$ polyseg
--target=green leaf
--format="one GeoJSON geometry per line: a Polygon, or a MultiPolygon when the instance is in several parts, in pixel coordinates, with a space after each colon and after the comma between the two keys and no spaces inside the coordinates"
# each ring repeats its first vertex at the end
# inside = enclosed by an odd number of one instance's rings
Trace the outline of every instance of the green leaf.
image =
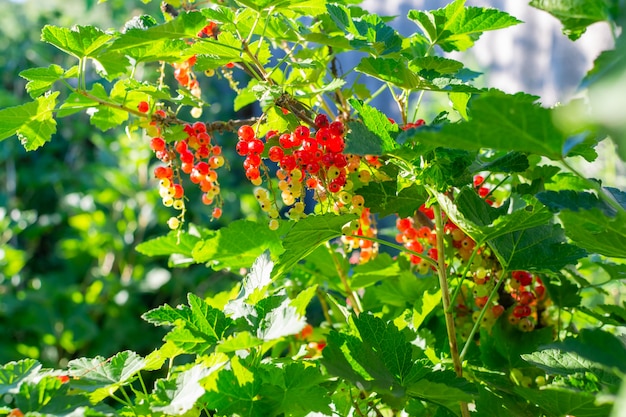
{"type": "Polygon", "coordinates": [[[67,387],[62,390],[66,392],[59,392],[63,384],[56,376],[47,376],[42,378],[35,383],[27,383],[21,385],[19,394],[16,398],[15,406],[21,410],[36,411],[49,411],[50,409],[49,402],[55,398],[66,396],[67,387]]]}
{"type": "Polygon", "coordinates": [[[531,0],[530,5],[541,10],[548,12],[561,21],[563,28],[563,33],[568,36],[571,40],[576,40],[586,31],[587,27],[596,22],[605,21],[612,22],[611,12],[612,2],[605,0],[531,0]]]}
{"type": "Polygon", "coordinates": [[[437,290],[433,293],[427,291],[423,293],[423,296],[416,301],[414,306],[413,311],[412,323],[415,329],[418,329],[428,316],[436,307],[440,305],[441,301],[441,290],[437,290]]]}
{"type": "Polygon", "coordinates": [[[90,392],[90,398],[92,402],[99,402],[113,393],[119,388],[131,382],[140,370],[144,369],[146,363],[144,359],[132,351],[123,351],[108,359],[98,356],[92,359],[86,358],[82,358],[71,360],[68,364],[69,376],[73,378],[72,387],[84,391],[90,392]]]}
{"type": "Polygon", "coordinates": [[[326,214],[322,215],[309,216],[296,222],[293,226],[283,238],[282,243],[285,250],[280,256],[278,264],[273,273],[273,277],[279,277],[288,271],[320,245],[325,243],[332,239],[342,235],[342,227],[347,223],[355,219],[357,215],[343,215],[339,216],[332,214],[326,214]]]}
{"type": "Polygon", "coordinates": [[[514,391],[527,400],[537,405],[547,411],[550,416],[557,416],[574,415],[577,417],[599,417],[608,416],[612,408],[610,404],[597,404],[597,394],[570,390],[562,388],[548,387],[540,390],[521,387],[515,387],[514,391]]]}
{"type": "Polygon", "coordinates": [[[483,363],[488,367],[495,369],[499,369],[506,365],[510,368],[524,366],[525,362],[522,360],[520,355],[535,351],[540,346],[553,342],[553,329],[549,327],[540,329],[536,329],[532,332],[523,332],[511,325],[505,320],[498,320],[491,330],[491,335],[486,329],[482,328],[480,335],[480,353],[483,363]]]}
{"type": "Polygon", "coordinates": [[[365,57],[359,63],[355,69],[360,72],[392,84],[403,89],[418,90],[473,93],[481,90],[466,84],[462,78],[456,78],[456,75],[443,75],[435,71],[429,70],[421,70],[402,58],[401,59],[365,57]]]}
{"type": "Polygon", "coordinates": [[[409,19],[413,20],[422,30],[433,45],[439,45],[444,51],[449,52],[454,50],[461,51],[468,49],[486,31],[501,29],[521,23],[521,21],[502,11],[490,8],[472,7],[464,6],[466,0],[456,0],[443,8],[432,11],[425,11],[411,10],[408,15],[409,19]]]}
{"type": "Polygon", "coordinates": [[[544,108],[535,103],[536,97],[521,94],[509,95],[498,92],[491,92],[477,96],[470,101],[469,108],[470,120],[466,122],[447,124],[440,128],[423,127],[414,131],[413,140],[432,146],[439,146],[445,142],[446,147],[471,150],[478,150],[482,148],[489,148],[497,150],[526,152],[545,156],[554,160],[560,160],[563,155],[563,147],[567,137],[564,133],[555,126],[552,119],[552,111],[544,108]]]}
{"type": "Polygon", "coordinates": [[[576,307],[580,305],[581,299],[579,292],[579,288],[562,275],[558,274],[558,279],[552,275],[548,275],[544,282],[551,300],[558,306],[562,308],[572,307],[576,307]]]}
{"type": "MultiPolygon", "coordinates": [[[[357,135],[364,132],[360,128],[358,133],[351,130],[356,127],[356,123],[349,124],[350,130],[346,136],[347,148],[352,148],[358,155],[363,155],[366,153],[359,153],[360,141],[365,140],[372,142],[375,141],[376,145],[380,146],[380,151],[372,155],[381,155],[397,148],[398,146],[395,139],[400,128],[395,124],[390,122],[386,115],[375,108],[361,102],[355,99],[348,99],[349,103],[358,113],[364,125],[370,133],[363,139],[357,135]]],[[[349,149],[345,151],[353,153],[349,149]]],[[[371,146],[365,146],[369,149],[371,146]]]]}
{"type": "Polygon", "coordinates": [[[402,44],[402,38],[376,14],[365,14],[358,16],[352,16],[353,11],[358,9],[335,4],[327,4],[328,13],[339,29],[347,33],[352,45],[358,50],[360,45],[378,56],[400,51],[402,44]],[[356,42],[363,41],[363,43],[356,42]]]}
{"type": "Polygon", "coordinates": [[[376,388],[382,393],[391,393],[398,396],[404,396],[404,385],[410,382],[413,371],[412,349],[410,343],[406,341],[404,334],[392,323],[385,321],[370,314],[363,313],[358,317],[353,317],[354,325],[360,336],[356,337],[332,331],[329,336],[327,345],[323,351],[323,357],[322,362],[331,374],[349,379],[353,383],[361,384],[366,389],[376,388]]]}
{"type": "Polygon", "coordinates": [[[350,283],[352,288],[356,289],[370,286],[382,280],[398,275],[400,272],[400,265],[386,253],[379,253],[379,255],[370,261],[363,264],[358,265],[354,268],[350,283]]]}
{"type": "Polygon", "coordinates": [[[326,415],[333,415],[330,407],[331,397],[322,384],[327,381],[318,367],[309,365],[300,361],[287,364],[277,376],[263,386],[263,396],[271,403],[276,415],[287,415],[295,417],[304,417],[313,413],[322,413],[326,415]]]}
{"type": "Polygon", "coordinates": [[[202,238],[189,233],[176,231],[170,231],[167,235],[158,237],[153,239],[147,240],[137,245],[135,249],[140,253],[149,256],[169,256],[175,254],[179,254],[191,258],[194,247],[202,238]]]}
{"type": "Polygon", "coordinates": [[[47,95],[38,97],[34,101],[24,104],[0,110],[0,141],[1,141],[16,134],[27,151],[34,150],[42,146],[51,139],[52,135],[56,132],[56,121],[53,117],[53,111],[56,105],[57,99],[59,92],[54,92],[47,95]]]}
{"type": "Polygon", "coordinates": [[[237,298],[228,302],[224,308],[224,312],[229,315],[232,319],[249,316],[256,316],[256,312],[253,306],[260,300],[266,297],[267,289],[272,282],[271,274],[274,264],[271,260],[268,252],[266,251],[257,258],[254,262],[249,273],[244,277],[241,290],[237,298]]]}
{"type": "Polygon", "coordinates": [[[604,366],[589,360],[573,352],[564,352],[557,349],[545,349],[543,350],[521,355],[525,361],[544,370],[549,374],[556,375],[572,375],[578,373],[584,374],[589,373],[597,377],[599,381],[615,388],[619,387],[621,377],[604,366]]]}
{"type": "Polygon", "coordinates": [[[266,224],[244,220],[237,220],[216,232],[211,238],[198,241],[192,252],[194,262],[207,263],[214,269],[230,268],[236,270],[250,266],[264,251],[269,250],[272,254],[276,255],[282,251],[281,233],[284,233],[284,228],[273,231],[268,228],[266,224]]]}
{"type": "Polygon", "coordinates": [[[177,326],[164,338],[189,351],[203,354],[220,340],[222,339],[225,333],[232,324],[232,319],[226,317],[223,312],[212,307],[202,299],[189,292],[188,297],[189,306],[181,305],[174,309],[168,305],[164,305],[143,314],[142,318],[150,323],[159,326],[177,326]]]}
{"type": "Polygon", "coordinates": [[[291,305],[291,300],[286,298],[279,306],[268,312],[261,322],[257,330],[257,337],[265,341],[270,341],[279,339],[285,336],[297,334],[306,326],[306,318],[297,312],[297,308],[291,305]]]}
{"type": "Polygon", "coordinates": [[[217,352],[228,353],[244,350],[250,349],[259,346],[263,344],[263,340],[260,339],[254,336],[250,333],[246,331],[242,331],[219,342],[219,343],[216,349],[217,352]]]}
{"type": "Polygon", "coordinates": [[[559,343],[555,343],[545,347],[550,348],[558,349],[565,352],[572,352],[586,359],[604,366],[610,369],[618,369],[621,373],[626,373],[626,348],[621,340],[616,336],[601,329],[598,328],[594,329],[582,329],[577,338],[568,338],[559,343]]]}
{"type": "Polygon", "coordinates": [[[41,364],[37,361],[33,359],[25,359],[16,362],[12,361],[0,366],[0,395],[11,394],[16,394],[19,390],[21,384],[27,381],[41,369],[41,364]]]}
{"type": "Polygon", "coordinates": [[[585,251],[573,245],[566,243],[564,232],[560,225],[553,224],[534,227],[506,234],[490,241],[489,243],[503,266],[510,270],[548,270],[557,271],[568,265],[574,265],[578,260],[586,255],[585,251]]]}
{"type": "Polygon", "coordinates": [[[117,38],[112,44],[108,51],[117,51],[135,47],[149,45],[154,42],[169,39],[175,39],[196,38],[198,33],[207,25],[208,21],[206,17],[200,12],[194,11],[180,13],[175,19],[160,25],[150,27],[147,29],[131,29],[117,38]]]}
{"type": "Polygon", "coordinates": [[[154,393],[155,398],[152,402],[150,408],[154,411],[163,413],[167,415],[182,415],[193,408],[196,402],[205,392],[204,388],[198,382],[211,373],[211,370],[201,365],[196,365],[191,368],[182,372],[177,375],[175,380],[169,380],[161,379],[156,381],[154,393]]]}
{"type": "Polygon", "coordinates": [[[451,220],[473,239],[479,243],[490,241],[498,237],[522,230],[547,224],[553,219],[553,214],[542,205],[536,202],[519,208],[511,213],[503,215],[503,212],[490,206],[471,188],[465,186],[453,200],[443,194],[438,194],[437,199],[451,220]]]}
{"type": "Polygon", "coordinates": [[[99,29],[92,26],[76,26],[71,29],[53,26],[47,24],[42,30],[42,41],[52,44],[61,50],[74,56],[80,59],[86,57],[94,57],[96,54],[113,36],[106,33],[99,29]]]}
{"type": "Polygon", "coordinates": [[[563,210],[558,216],[563,223],[567,235],[574,243],[590,252],[598,253],[609,257],[626,258],[626,213],[620,211],[615,217],[608,217],[604,213],[597,209],[576,211],[563,210]]]}
{"type": "MultiPolygon", "coordinates": [[[[244,60],[250,61],[250,58],[243,54],[243,46],[242,42],[234,37],[234,35],[228,32],[223,32],[218,35],[218,39],[216,40],[209,38],[202,39],[197,42],[190,48],[190,52],[207,58],[215,62],[215,65],[220,66],[233,61],[238,62],[244,60]]],[[[212,68],[218,68],[216,66],[212,68]]]]}
{"type": "Polygon", "coordinates": [[[423,399],[436,404],[439,404],[458,415],[459,411],[459,402],[472,402],[473,396],[464,390],[456,387],[457,377],[453,373],[440,371],[431,373],[424,378],[412,383],[408,389],[408,394],[414,397],[423,399]]]}
{"type": "Polygon", "coordinates": [[[524,154],[519,152],[510,152],[502,156],[492,160],[478,167],[475,172],[484,171],[509,173],[516,172],[525,172],[529,167],[528,157],[524,154]]]}
{"type": "Polygon", "coordinates": [[[64,76],[65,72],[63,68],[54,64],[49,65],[51,66],[38,68],[31,68],[20,72],[19,76],[29,81],[26,85],[26,90],[33,99],[50,90],[53,84],[64,76]]]}
{"type": "Polygon", "coordinates": [[[401,217],[407,217],[413,215],[416,210],[429,198],[424,188],[414,184],[406,188],[401,189],[398,193],[398,184],[394,181],[383,181],[381,182],[373,182],[366,186],[358,189],[358,193],[364,197],[365,205],[370,208],[372,212],[376,213],[383,217],[389,215],[396,213],[401,217]]]}

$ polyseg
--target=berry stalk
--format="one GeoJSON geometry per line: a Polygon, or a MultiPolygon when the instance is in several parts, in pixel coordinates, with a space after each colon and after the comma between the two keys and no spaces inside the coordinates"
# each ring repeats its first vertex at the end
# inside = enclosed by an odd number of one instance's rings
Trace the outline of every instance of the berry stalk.
{"type": "MultiPolygon", "coordinates": [[[[450,296],[447,278],[447,271],[444,253],[444,228],[441,209],[436,203],[433,207],[436,228],[437,246],[439,255],[437,258],[437,273],[440,285],[443,308],[451,355],[455,372],[460,379],[463,375],[461,360],[459,353],[453,314],[450,310],[450,296]]],[[[467,403],[460,402],[461,413],[463,417],[469,417],[469,411],[467,403]]]]}

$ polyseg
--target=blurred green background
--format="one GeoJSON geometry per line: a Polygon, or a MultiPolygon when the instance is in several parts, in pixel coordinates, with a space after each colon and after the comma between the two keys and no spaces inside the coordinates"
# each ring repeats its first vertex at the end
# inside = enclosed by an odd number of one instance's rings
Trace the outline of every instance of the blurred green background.
{"type": "MultiPolygon", "coordinates": [[[[184,269],[168,268],[166,259],[147,258],[133,248],[144,240],[168,233],[166,221],[174,212],[162,206],[152,174],[155,162],[148,140],[137,131],[129,136],[122,130],[100,131],[92,127],[84,113],[62,120],[52,141],[38,151],[27,153],[15,137],[0,142],[0,341],[0,363],[30,357],[38,359],[47,366],[63,366],[70,358],[97,355],[108,356],[128,348],[144,354],[159,345],[164,332],[139,319],[142,313],[163,303],[175,305],[185,301],[186,292],[213,293],[230,285],[237,276],[199,266],[184,269]]],[[[141,1],[113,0],[98,5],[96,0],[36,0],[19,2],[0,0],[0,64],[2,79],[0,90],[0,109],[30,101],[24,89],[25,81],[17,75],[24,69],[58,64],[67,68],[75,63],[65,54],[40,40],[40,29],[47,24],[68,27],[79,24],[119,30],[133,16],[147,13],[163,21],[158,1],[145,5],[141,1]]],[[[204,98],[213,103],[201,120],[228,116],[231,105],[215,102],[215,96],[223,100],[229,96],[215,92],[227,87],[215,78],[202,85],[204,98]]],[[[234,174],[224,179],[224,187],[234,191],[224,196],[227,202],[221,224],[241,216],[241,206],[236,197],[239,178],[233,165],[234,174]]],[[[210,227],[220,226],[209,222],[210,215],[190,189],[187,220],[210,227]]],[[[143,77],[157,78],[154,68],[144,67],[143,77]]],[[[217,141],[236,140],[228,135],[217,141]]]]}

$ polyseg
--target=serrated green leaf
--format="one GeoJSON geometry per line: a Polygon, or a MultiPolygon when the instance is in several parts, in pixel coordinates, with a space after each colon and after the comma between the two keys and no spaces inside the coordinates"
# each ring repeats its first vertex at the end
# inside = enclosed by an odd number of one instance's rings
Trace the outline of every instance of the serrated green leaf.
{"type": "MultiPolygon", "coordinates": [[[[427,378],[424,378],[411,384],[408,390],[408,394],[414,397],[426,400],[433,403],[442,405],[455,414],[453,415],[458,415],[459,411],[459,402],[472,402],[473,396],[453,385],[455,376],[447,374],[448,383],[445,381],[439,382],[435,381],[431,381],[427,378]]],[[[436,375],[437,373],[431,374],[436,375]]]]}
{"type": "Polygon", "coordinates": [[[284,229],[275,231],[270,230],[266,224],[244,220],[238,220],[221,229],[208,239],[198,241],[193,250],[192,255],[195,262],[208,263],[213,269],[231,268],[235,270],[249,267],[264,251],[268,250],[275,256],[283,250],[280,236],[284,229]]]}
{"type": "Polygon", "coordinates": [[[480,171],[501,172],[507,173],[518,172],[525,172],[529,167],[528,157],[524,154],[519,152],[510,152],[502,156],[486,163],[477,168],[476,172],[480,171]]]}
{"type": "Polygon", "coordinates": [[[355,289],[367,287],[387,278],[395,276],[400,273],[400,268],[397,262],[387,253],[380,253],[377,257],[368,262],[356,266],[350,278],[350,286],[355,289]]]}
{"type": "Polygon", "coordinates": [[[455,0],[443,8],[432,11],[425,11],[411,10],[408,15],[409,19],[413,20],[422,30],[433,45],[439,45],[444,51],[449,52],[454,50],[461,51],[468,49],[486,31],[502,29],[522,22],[505,12],[496,9],[464,6],[466,0],[455,0]]]}
{"type": "Polygon", "coordinates": [[[358,317],[353,318],[355,327],[361,337],[343,334],[332,331],[328,338],[328,345],[324,348],[322,363],[331,374],[345,378],[356,384],[360,384],[366,389],[375,389],[380,393],[387,393],[400,397],[405,395],[405,384],[409,383],[413,372],[412,350],[410,343],[406,341],[404,334],[399,331],[396,326],[370,314],[363,313],[358,317]]]}
{"type": "Polygon", "coordinates": [[[113,393],[122,386],[130,382],[145,366],[145,360],[135,353],[131,351],[123,351],[108,359],[99,356],[92,359],[86,358],[81,358],[73,360],[68,363],[69,375],[73,378],[72,387],[90,393],[90,399],[94,402],[99,402],[113,393]]]}
{"type": "Polygon", "coordinates": [[[519,395],[537,405],[548,412],[550,416],[557,416],[574,415],[577,417],[599,417],[608,416],[612,408],[610,404],[596,404],[597,397],[594,393],[590,393],[570,390],[562,388],[550,387],[540,390],[521,387],[515,387],[514,390],[519,395]]]}
{"type": "Polygon", "coordinates": [[[579,293],[580,288],[561,275],[557,275],[557,277],[550,275],[544,279],[544,285],[545,285],[551,300],[558,306],[562,308],[572,307],[576,307],[580,305],[581,297],[579,293]]]}
{"type": "Polygon", "coordinates": [[[505,366],[511,368],[523,366],[525,364],[520,355],[535,351],[540,346],[553,342],[553,329],[549,327],[534,330],[533,332],[522,332],[515,327],[509,324],[507,320],[498,320],[491,330],[491,333],[482,327],[480,337],[480,355],[483,362],[486,366],[495,369],[501,369],[505,366]]]}
{"type": "Polygon", "coordinates": [[[521,355],[525,361],[544,370],[549,374],[556,375],[572,375],[578,373],[590,373],[597,377],[599,381],[615,388],[618,386],[621,380],[620,376],[603,366],[597,363],[584,358],[574,352],[564,352],[557,349],[545,349],[539,351],[521,355]]]}
{"type": "Polygon", "coordinates": [[[563,28],[563,33],[568,36],[571,40],[576,40],[586,31],[587,27],[596,22],[605,21],[609,22],[613,20],[611,14],[611,2],[604,0],[531,0],[530,5],[541,10],[548,12],[561,21],[563,28]]]}
{"type": "Polygon", "coordinates": [[[106,52],[98,55],[94,60],[96,70],[99,75],[109,81],[113,81],[116,78],[127,73],[131,64],[127,56],[120,53],[112,52],[106,52]]]}
{"type": "Polygon", "coordinates": [[[508,95],[496,92],[483,94],[472,99],[469,105],[469,113],[471,117],[470,121],[444,125],[440,128],[423,127],[414,131],[413,140],[429,145],[438,146],[445,142],[446,147],[470,150],[478,150],[482,148],[489,148],[497,150],[526,152],[545,156],[551,159],[558,160],[563,156],[563,148],[567,136],[553,124],[551,110],[543,108],[534,102],[536,98],[531,96],[523,95],[508,95]]]}
{"type": "Polygon", "coordinates": [[[356,215],[342,215],[326,214],[321,215],[309,216],[295,223],[283,238],[282,243],[285,250],[280,256],[277,267],[273,272],[273,277],[278,277],[289,271],[290,269],[314,250],[320,245],[342,235],[342,227],[347,223],[356,218],[356,215]]]}
{"type": "Polygon", "coordinates": [[[189,233],[175,231],[171,231],[167,235],[148,240],[139,244],[134,248],[141,254],[149,256],[169,256],[175,254],[180,254],[191,258],[194,246],[202,239],[189,233]]]}
{"type": "Polygon", "coordinates": [[[236,376],[232,370],[221,370],[217,376],[211,379],[205,378],[202,384],[206,390],[203,400],[210,404],[211,409],[216,410],[217,415],[238,415],[244,417],[265,417],[270,415],[274,415],[272,409],[263,403],[259,395],[261,388],[261,382],[257,377],[251,382],[240,384],[236,376]]]}
{"type": "MultiPolygon", "coordinates": [[[[21,385],[19,394],[16,398],[15,404],[17,409],[24,410],[49,412],[49,402],[56,396],[64,396],[65,392],[59,392],[63,384],[56,376],[48,376],[42,378],[35,383],[25,384],[21,385]]],[[[67,387],[63,390],[66,391],[67,387]]]]}
{"type": "Polygon", "coordinates": [[[216,349],[217,352],[228,353],[244,350],[250,349],[259,346],[263,344],[263,340],[258,338],[254,336],[250,333],[246,331],[242,331],[219,342],[219,343],[216,349]]]}
{"type": "Polygon", "coordinates": [[[610,369],[617,369],[622,373],[626,372],[626,348],[620,338],[602,329],[597,328],[593,329],[582,329],[577,338],[570,337],[560,342],[545,346],[545,348],[551,348],[558,349],[565,352],[572,352],[586,359],[604,366],[610,369]]]}
{"type": "Polygon", "coordinates": [[[232,324],[233,320],[225,316],[223,312],[212,307],[202,299],[190,293],[187,298],[189,306],[181,305],[175,309],[168,305],[164,305],[143,314],[142,318],[150,323],[159,326],[176,326],[174,330],[166,335],[165,340],[170,341],[189,352],[204,353],[218,342],[232,324]]]}
{"type": "Polygon", "coordinates": [[[78,58],[90,57],[94,57],[96,54],[113,36],[106,33],[99,29],[92,26],[76,26],[71,29],[53,26],[47,24],[42,30],[42,41],[49,43],[63,51],[68,53],[78,58]]]}
{"type": "MultiPolygon", "coordinates": [[[[385,153],[389,152],[398,147],[395,138],[400,130],[398,126],[390,121],[386,115],[375,108],[355,99],[348,99],[350,104],[358,113],[360,118],[367,129],[377,137],[381,148],[381,152],[385,153]]],[[[351,133],[350,131],[346,137],[350,137],[351,133]]],[[[353,138],[352,141],[358,140],[358,138],[353,138]]]]}
{"type": "Polygon", "coordinates": [[[310,366],[302,362],[294,362],[288,364],[278,372],[272,372],[272,377],[266,379],[262,390],[262,394],[276,411],[277,416],[282,413],[295,417],[304,417],[312,413],[323,413],[328,416],[332,414],[329,405],[332,399],[322,384],[327,381],[317,366],[310,366]],[[305,397],[307,401],[302,401],[305,397]]]}
{"type": "Polygon", "coordinates": [[[328,14],[340,30],[345,31],[351,40],[351,44],[356,49],[360,49],[359,46],[363,46],[377,56],[384,55],[390,53],[397,52],[401,49],[402,41],[399,35],[376,14],[363,14],[359,16],[352,16],[352,12],[356,9],[337,4],[327,4],[328,14]],[[361,41],[364,43],[359,43],[355,41],[361,41]]]}
{"type": "Polygon", "coordinates": [[[24,104],[0,110],[0,141],[1,141],[16,134],[27,151],[34,150],[42,146],[51,139],[52,135],[56,132],[56,121],[53,117],[53,111],[56,105],[59,92],[54,92],[48,95],[38,97],[34,101],[24,104]]]}
{"type": "Polygon", "coordinates": [[[201,12],[193,11],[180,13],[175,19],[160,25],[150,27],[147,29],[131,29],[117,38],[112,44],[108,51],[118,51],[151,44],[152,42],[170,39],[175,39],[196,38],[198,33],[209,23],[207,19],[201,12]]]}
{"type": "MultiPolygon", "coordinates": [[[[502,215],[502,212],[489,206],[473,189],[467,187],[462,189],[453,201],[447,196],[443,194],[436,195],[439,203],[452,221],[462,229],[478,243],[490,242],[499,237],[507,235],[524,230],[549,224],[554,215],[542,205],[537,203],[515,210],[510,214],[502,215]]],[[[505,241],[498,241],[499,246],[505,241]]]]}
{"type": "Polygon", "coordinates": [[[383,217],[389,215],[397,213],[399,217],[407,217],[413,215],[416,210],[428,199],[428,195],[424,188],[415,184],[403,189],[398,192],[398,184],[394,181],[384,181],[376,183],[371,183],[367,186],[358,189],[358,193],[363,196],[367,206],[374,213],[376,213],[383,217]]]}
{"type": "Polygon", "coordinates": [[[404,65],[398,63],[398,59],[366,57],[362,59],[356,67],[355,70],[392,84],[398,87],[406,89],[415,89],[424,88],[428,84],[417,74],[408,68],[408,61],[404,61],[404,65]]]}
{"type": "Polygon", "coordinates": [[[244,60],[250,60],[250,58],[245,57],[243,53],[243,46],[242,42],[229,32],[223,32],[218,35],[218,39],[205,38],[198,41],[191,47],[189,52],[206,57],[212,60],[214,60],[221,65],[233,61],[238,62],[244,60]]]}
{"type": "Polygon", "coordinates": [[[40,370],[42,365],[37,361],[33,359],[24,359],[19,361],[12,361],[0,366],[0,395],[11,394],[16,394],[19,390],[21,384],[26,381],[40,370]]]}
{"type": "Polygon", "coordinates": [[[413,312],[412,323],[415,329],[418,329],[431,312],[441,303],[441,291],[437,289],[434,293],[428,292],[429,291],[424,292],[422,297],[417,300],[413,308],[413,312]]]}
{"type": "Polygon", "coordinates": [[[169,380],[161,379],[156,381],[154,393],[155,398],[151,403],[151,410],[173,416],[178,415],[183,415],[193,407],[198,399],[205,393],[204,388],[198,382],[211,373],[211,370],[201,365],[196,365],[191,368],[182,372],[177,375],[175,380],[169,380]]]}
{"type": "Polygon", "coordinates": [[[620,211],[616,216],[612,217],[607,216],[597,208],[592,210],[573,211],[567,210],[563,211],[558,215],[566,230],[566,234],[574,243],[590,252],[598,253],[609,257],[626,258],[626,214],[620,211]]]}
{"type": "Polygon", "coordinates": [[[19,72],[19,76],[29,81],[26,85],[26,90],[33,99],[39,96],[50,89],[53,84],[60,79],[64,78],[65,70],[61,67],[52,63],[49,67],[32,68],[19,72]]]}
{"type": "Polygon", "coordinates": [[[262,320],[257,330],[257,337],[265,341],[272,341],[286,336],[298,334],[306,326],[306,318],[302,315],[298,314],[297,308],[291,305],[291,300],[287,298],[277,307],[271,310],[262,320]]]}

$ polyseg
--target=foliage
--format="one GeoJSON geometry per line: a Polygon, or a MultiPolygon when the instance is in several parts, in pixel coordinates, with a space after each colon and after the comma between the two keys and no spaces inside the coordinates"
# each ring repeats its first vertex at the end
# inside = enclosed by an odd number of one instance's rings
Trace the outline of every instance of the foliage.
{"type": "MultiPolygon", "coordinates": [[[[609,298],[624,280],[626,194],[574,170],[575,159],[595,160],[597,146],[609,131],[621,148],[621,126],[590,118],[569,125],[562,120],[581,106],[580,102],[546,109],[538,97],[477,88],[471,83],[478,74],[436,51],[462,51],[474,46],[482,33],[521,23],[499,10],[468,6],[460,0],[434,11],[412,10],[408,17],[421,30],[405,38],[390,27],[387,18],[366,12],[352,2],[242,0],[205,5],[189,1],[164,1],[161,16],[136,15],[120,30],[104,30],[92,25],[43,27],[41,40],[69,56],[64,61],[20,71],[31,100],[0,109],[0,141],[17,135],[25,150],[41,155],[61,143],[62,126],[84,112],[94,131],[109,132],[124,126],[127,148],[108,150],[117,157],[136,146],[145,152],[132,169],[146,171],[150,149],[157,161],[152,170],[158,193],[132,183],[123,164],[82,169],[99,176],[100,192],[90,197],[94,206],[120,201],[118,227],[103,241],[91,229],[107,224],[104,209],[72,214],[70,206],[67,221],[79,234],[64,240],[62,255],[78,264],[84,251],[100,257],[102,248],[130,238],[139,254],[167,260],[182,276],[209,273],[219,289],[190,291],[184,303],[165,303],[142,314],[143,321],[163,329],[163,342],[149,353],[123,349],[110,355],[80,354],[54,370],[34,358],[11,361],[0,367],[2,415],[216,415],[221,416],[446,415],[607,416],[624,401],[618,394],[626,368],[623,335],[626,306],[609,298]],[[340,60],[356,51],[361,60],[353,70],[393,97],[401,110],[397,123],[372,105],[368,87],[341,70],[340,60]],[[170,233],[150,238],[136,210],[139,189],[146,209],[174,214],[161,216],[170,233]],[[418,118],[423,93],[447,95],[452,105],[429,122],[418,118]],[[212,109],[221,104],[206,80],[223,80],[234,93],[220,98],[240,114],[212,122],[212,109]],[[249,183],[247,197],[234,185],[244,176],[249,183]],[[128,184],[123,193],[108,187],[117,182],[128,184]],[[211,215],[194,215],[203,204],[211,215]],[[165,209],[156,209],[157,193],[165,209]],[[241,274],[235,285],[226,278],[241,274]]],[[[576,18],[564,12],[570,2],[531,2],[560,18],[573,40],[592,22],[623,19],[624,10],[604,2],[576,2],[576,18]]],[[[600,84],[621,61],[609,53],[598,60],[587,81],[600,84]]],[[[12,261],[0,265],[7,275],[17,276],[28,255],[10,246],[2,242],[12,261]]],[[[149,268],[133,260],[116,265],[123,280],[141,276],[149,268]]],[[[57,343],[76,353],[79,326],[57,343]]],[[[95,280],[85,296],[95,306],[104,284],[95,280]]],[[[118,305],[111,330],[130,312],[118,305]]]]}

